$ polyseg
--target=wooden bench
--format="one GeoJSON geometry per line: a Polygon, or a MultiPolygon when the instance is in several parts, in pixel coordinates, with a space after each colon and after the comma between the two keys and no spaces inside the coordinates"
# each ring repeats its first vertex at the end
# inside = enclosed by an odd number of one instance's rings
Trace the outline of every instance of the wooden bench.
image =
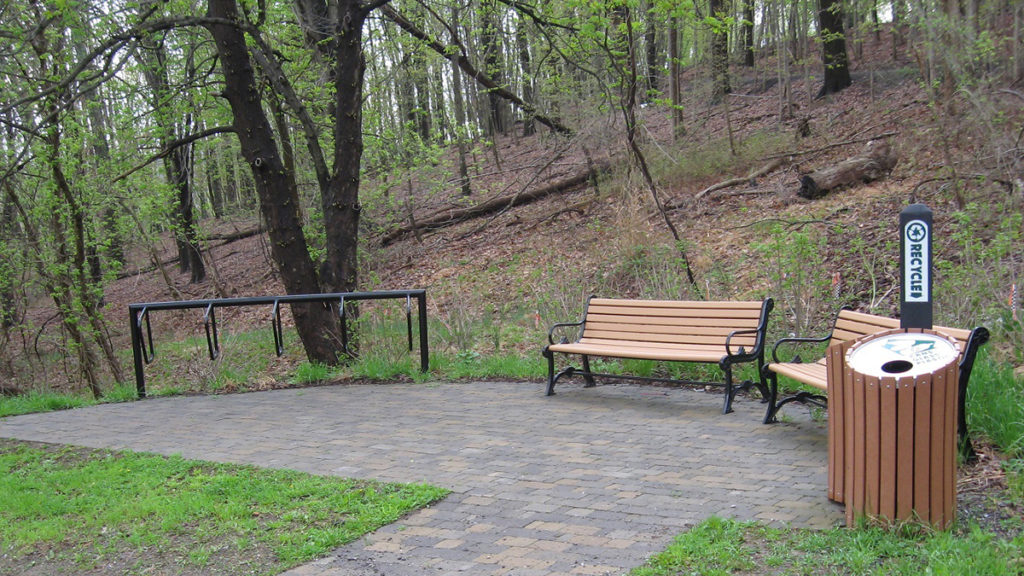
{"type": "Polygon", "coordinates": [[[587,387],[594,386],[594,376],[677,382],[699,385],[725,386],[724,414],[732,411],[731,404],[736,393],[756,385],[764,399],[769,397],[763,369],[765,344],[768,315],[773,307],[773,301],[675,301],[608,299],[591,297],[587,302],[582,319],[578,322],[554,324],[548,334],[549,345],[542,352],[548,363],[548,378],[547,395],[553,395],[555,384],[562,376],[582,375],[587,387]],[[724,373],[724,382],[699,382],[593,373],[590,366],[591,356],[717,364],[724,373]],[[748,381],[734,386],[732,370],[734,364],[755,363],[759,381],[748,381]],[[578,354],[582,356],[582,370],[571,366],[555,374],[553,353],[578,354]],[[563,338],[556,343],[554,333],[575,327],[575,341],[563,338]]]}
{"type": "MultiPolygon", "coordinates": [[[[800,360],[799,356],[785,362],[779,359],[780,346],[828,342],[829,347],[869,335],[900,327],[900,320],[847,310],[841,310],[830,334],[819,338],[784,338],[776,342],[772,350],[772,361],[763,367],[764,376],[770,383],[768,406],[764,421],[766,424],[776,422],[779,409],[786,404],[793,402],[809,403],[823,408],[827,407],[827,380],[826,361],[824,357],[814,362],[806,363],[800,360]],[[802,391],[779,400],[778,395],[778,375],[785,376],[822,391],[822,393],[802,391]]],[[[960,343],[958,413],[958,433],[961,452],[969,458],[973,453],[967,430],[965,411],[966,390],[978,349],[989,339],[989,331],[982,326],[972,330],[935,326],[934,330],[956,339],[960,343]]]]}

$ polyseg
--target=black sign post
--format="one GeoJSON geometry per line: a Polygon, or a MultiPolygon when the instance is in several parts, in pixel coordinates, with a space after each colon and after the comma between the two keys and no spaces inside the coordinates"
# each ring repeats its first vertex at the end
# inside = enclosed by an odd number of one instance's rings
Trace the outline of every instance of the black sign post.
{"type": "Polygon", "coordinates": [[[901,294],[901,327],[928,329],[933,328],[932,281],[932,234],[933,212],[924,204],[914,204],[904,209],[900,214],[902,287],[901,294]]]}

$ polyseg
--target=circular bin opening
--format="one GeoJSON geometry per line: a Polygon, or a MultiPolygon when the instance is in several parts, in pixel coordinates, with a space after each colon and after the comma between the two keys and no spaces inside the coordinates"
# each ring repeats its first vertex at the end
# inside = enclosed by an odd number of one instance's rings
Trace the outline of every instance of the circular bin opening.
{"type": "Polygon", "coordinates": [[[912,362],[904,360],[892,360],[881,365],[881,370],[888,374],[901,374],[910,371],[914,365],[912,362]]]}

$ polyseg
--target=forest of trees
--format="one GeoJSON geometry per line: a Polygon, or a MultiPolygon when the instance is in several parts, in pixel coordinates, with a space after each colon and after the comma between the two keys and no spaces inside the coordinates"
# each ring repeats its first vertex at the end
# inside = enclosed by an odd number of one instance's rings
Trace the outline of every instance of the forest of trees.
{"type": "MultiPolygon", "coordinates": [[[[268,236],[272,259],[288,293],[344,292],[359,288],[360,186],[368,179],[401,179],[403,171],[432,159],[440,147],[457,149],[460,193],[472,196],[466,150],[505,135],[570,138],[595,109],[620,114],[637,164],[644,163],[642,146],[634,141],[639,106],[652,106],[672,117],[676,131],[685,132],[680,91],[703,91],[711,102],[721,101],[732,88],[731,75],[745,68],[785,86],[797,63],[813,62],[821,76],[820,97],[851,85],[848,51],[887,21],[894,46],[915,46],[932,83],[956,82],[957,72],[940,49],[951,41],[983,43],[994,23],[1023,16],[1016,0],[819,0],[692,0],[530,0],[137,0],[8,0],[0,4],[0,304],[5,339],[22,323],[29,294],[44,294],[55,306],[76,371],[94,395],[101,395],[101,378],[124,379],[102,310],[105,285],[124,271],[126,251],[152,249],[148,237],[173,230],[178,248],[177,264],[196,283],[207,279],[206,244],[199,221],[257,209],[268,236]]],[[[337,312],[316,305],[292,310],[308,359],[326,363],[337,362],[337,312]]],[[[1023,56],[1014,53],[1015,74],[1021,75],[1023,56]]],[[[785,114],[787,90],[780,90],[780,114],[785,114]]]]}

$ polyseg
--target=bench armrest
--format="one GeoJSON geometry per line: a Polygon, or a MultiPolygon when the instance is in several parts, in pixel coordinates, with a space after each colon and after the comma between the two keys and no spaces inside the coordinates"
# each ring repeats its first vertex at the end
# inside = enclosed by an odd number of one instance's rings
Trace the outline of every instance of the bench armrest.
{"type": "MultiPolygon", "coordinates": [[[[577,322],[555,323],[550,329],[548,333],[548,338],[549,344],[555,344],[554,337],[556,330],[572,327],[583,327],[584,321],[577,322]]],[[[558,343],[568,343],[569,341],[564,335],[558,343]]],[[[578,329],[574,340],[579,340],[581,335],[578,329]]]]}
{"type": "MultiPolygon", "coordinates": [[[[826,342],[831,338],[831,334],[821,337],[789,337],[778,340],[772,348],[772,361],[776,363],[785,362],[778,358],[777,352],[780,346],[784,344],[797,344],[820,343],[826,342]]],[[[795,357],[792,362],[800,362],[799,358],[795,357]]]]}
{"type": "Polygon", "coordinates": [[[763,348],[763,337],[761,328],[755,328],[753,329],[737,330],[732,332],[727,336],[725,344],[726,352],[729,357],[737,357],[747,359],[755,359],[758,355],[759,349],[763,348]],[[733,337],[745,334],[757,334],[757,338],[753,347],[749,350],[744,350],[741,345],[739,352],[733,353],[731,341],[733,337]]]}
{"type": "Polygon", "coordinates": [[[745,329],[732,331],[726,338],[725,345],[727,356],[723,361],[738,362],[757,360],[759,365],[763,364],[768,317],[774,306],[774,299],[767,298],[762,301],[760,314],[756,328],[745,329]],[[755,334],[755,340],[753,346],[750,350],[744,350],[742,345],[739,350],[736,354],[732,350],[732,342],[733,336],[755,334]]]}

